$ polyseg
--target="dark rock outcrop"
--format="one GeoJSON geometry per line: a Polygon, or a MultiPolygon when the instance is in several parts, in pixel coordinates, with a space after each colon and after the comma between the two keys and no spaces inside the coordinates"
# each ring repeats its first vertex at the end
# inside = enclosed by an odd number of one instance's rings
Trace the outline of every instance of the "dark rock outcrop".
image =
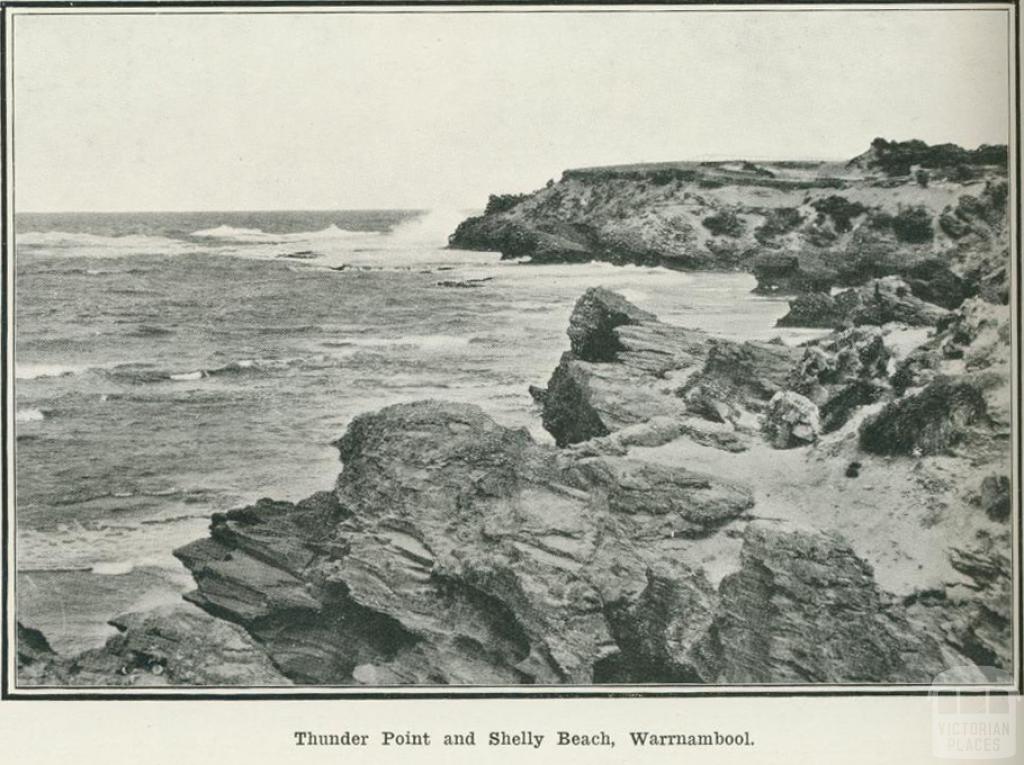
{"type": "Polygon", "coordinates": [[[921,456],[939,454],[960,443],[966,438],[968,427],[984,422],[987,410],[983,394],[977,383],[967,380],[938,377],[918,393],[907,396],[888,405],[879,413],[864,422],[860,430],[860,447],[866,451],[878,454],[911,455],[921,456]]]}
{"type": "Polygon", "coordinates": [[[981,481],[979,496],[979,503],[982,509],[991,520],[1002,522],[1009,520],[1012,504],[1010,492],[1011,483],[1007,475],[989,475],[981,481]]]}
{"type": "Polygon", "coordinates": [[[784,389],[793,367],[803,351],[778,344],[761,342],[737,342],[709,336],[702,332],[666,325],[608,290],[590,290],[578,303],[569,324],[573,351],[564,353],[543,394],[543,424],[561,446],[583,442],[661,418],[671,419],[698,441],[731,451],[744,448],[743,440],[761,432],[756,415],[764,411],[773,395],[784,389]]]}
{"type": "Polygon", "coordinates": [[[617,352],[627,349],[612,330],[622,325],[636,325],[642,322],[656,320],[655,316],[638,308],[619,295],[603,288],[590,288],[577,302],[571,316],[568,332],[572,353],[581,360],[592,362],[614,362],[617,352]]]}
{"type": "Polygon", "coordinates": [[[857,327],[832,334],[807,346],[803,356],[793,370],[786,384],[790,389],[807,397],[819,407],[822,431],[830,433],[843,427],[857,408],[879,401],[890,392],[889,367],[893,355],[885,343],[885,330],[873,327],[857,327]]]}
{"type": "Polygon", "coordinates": [[[913,624],[902,607],[879,590],[870,567],[856,556],[843,540],[823,533],[773,526],[759,521],[748,526],[743,540],[741,571],[726,578],[719,587],[719,612],[701,650],[709,667],[715,667],[718,683],[815,683],[926,682],[949,666],[941,645],[925,627],[913,624]]]}
{"type": "Polygon", "coordinates": [[[18,625],[18,661],[19,683],[26,686],[79,687],[183,685],[208,687],[225,686],[256,687],[290,685],[290,681],[277,670],[261,647],[240,627],[210,616],[192,607],[181,605],[118,616],[109,622],[120,631],[101,648],[87,651],[73,657],[62,657],[54,653],[38,631],[18,625]]]}
{"type": "Polygon", "coordinates": [[[980,666],[994,667],[1010,671],[1013,666],[1013,590],[1010,531],[1005,529],[997,533],[981,532],[972,539],[952,547],[950,554],[951,565],[964,577],[964,581],[947,587],[941,600],[931,605],[935,610],[941,609],[944,616],[942,628],[947,642],[980,666]]]}
{"type": "Polygon", "coordinates": [[[675,631],[638,638],[622,618],[652,602],[678,620],[710,596],[699,575],[678,562],[675,550],[689,538],[705,535],[752,507],[747,489],[691,471],[613,458],[566,459],[559,452],[536,445],[525,432],[501,428],[474,406],[419,401],[356,418],[338,444],[345,467],[330,498],[321,496],[305,506],[265,502],[247,510],[215,517],[210,537],[175,553],[194,574],[199,588],[188,599],[212,613],[240,624],[257,639],[284,674],[296,681],[342,683],[472,683],[591,682],[605,675],[647,677],[656,670],[686,674],[687,661],[673,646],[675,631]],[[671,592],[651,591],[652,579],[671,581],[671,592]]]}
{"type": "Polygon", "coordinates": [[[849,289],[834,296],[818,293],[799,296],[790,302],[790,312],[777,321],[777,326],[784,327],[796,326],[830,328],[840,328],[863,325],[882,325],[892,322],[898,322],[914,326],[933,326],[948,315],[945,309],[927,302],[914,295],[910,285],[898,277],[891,276],[871,281],[863,286],[849,289]]]}

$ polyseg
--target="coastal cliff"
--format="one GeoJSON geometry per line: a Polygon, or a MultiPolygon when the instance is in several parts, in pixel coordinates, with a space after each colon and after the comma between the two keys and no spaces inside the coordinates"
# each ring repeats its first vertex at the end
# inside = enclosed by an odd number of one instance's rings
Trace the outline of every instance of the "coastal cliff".
{"type": "Polygon", "coordinates": [[[876,138],[867,152],[845,163],[809,162],[679,162],[572,169],[532,194],[492,196],[484,215],[464,220],[450,237],[450,247],[500,252],[505,259],[528,258],[535,263],[601,260],[691,270],[744,270],[757,276],[759,292],[826,292],[834,286],[857,286],[869,279],[890,275],[904,276],[918,297],[950,307],[982,290],[994,295],[1006,295],[1008,257],[1006,147],[984,146],[972,151],[951,145],[929,146],[919,141],[893,142],[876,138]]]}

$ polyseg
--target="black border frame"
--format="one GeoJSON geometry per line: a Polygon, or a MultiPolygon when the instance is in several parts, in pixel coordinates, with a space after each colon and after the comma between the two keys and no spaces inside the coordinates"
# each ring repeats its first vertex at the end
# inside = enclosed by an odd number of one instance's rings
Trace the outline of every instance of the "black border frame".
{"type": "MultiPolygon", "coordinates": [[[[103,15],[150,15],[166,9],[196,9],[196,14],[224,12],[218,9],[337,9],[340,13],[389,9],[393,12],[424,13],[433,8],[463,12],[485,12],[526,13],[611,13],[642,9],[665,13],[681,7],[706,7],[715,11],[753,12],[748,6],[776,5],[779,9],[759,8],[759,12],[792,11],[927,12],[949,6],[977,6],[977,10],[999,10],[999,4],[1013,10],[1012,51],[1010,62],[1018,75],[1011,77],[1013,132],[1016,144],[1015,167],[1010,169],[1015,181],[1016,219],[1011,238],[1011,261],[1016,261],[1016,327],[1018,346],[1016,369],[1019,396],[1024,363],[1020,349],[1024,319],[1022,308],[1021,207],[1020,0],[1005,0],[993,3],[982,0],[864,0],[875,8],[850,8],[857,0],[819,0],[804,3],[794,0],[600,0],[316,0],[41,0],[0,0],[0,219],[0,444],[1,471],[5,471],[0,509],[0,701],[213,701],[462,700],[660,698],[804,698],[1024,695],[1024,543],[1022,486],[1012,486],[1017,499],[1019,537],[1016,541],[1018,623],[1014,625],[1018,654],[1013,690],[939,690],[919,684],[892,685],[877,689],[842,690],[842,685],[817,685],[802,689],[767,690],[779,685],[747,685],[731,692],[728,686],[689,685],[690,691],[645,690],[645,686],[579,686],[589,690],[520,692],[471,690],[478,686],[450,686],[453,691],[344,691],[341,686],[322,686],[323,691],[288,690],[214,693],[209,691],[141,692],[68,688],[59,692],[22,692],[10,682],[9,662],[13,649],[7,639],[15,608],[6,598],[13,564],[8,558],[13,513],[8,505],[6,468],[13,449],[8,443],[8,395],[13,396],[13,380],[8,375],[8,312],[13,303],[8,280],[9,236],[13,228],[13,181],[8,189],[8,171],[13,169],[13,123],[8,134],[7,39],[10,16],[7,9],[71,9],[105,9],[117,10],[103,15]],[[589,11],[587,4],[600,5],[589,11]]],[[[1021,400],[1016,409],[1017,477],[1024,476],[1021,400]]],[[[13,59],[13,34],[10,53],[13,59]]]]}

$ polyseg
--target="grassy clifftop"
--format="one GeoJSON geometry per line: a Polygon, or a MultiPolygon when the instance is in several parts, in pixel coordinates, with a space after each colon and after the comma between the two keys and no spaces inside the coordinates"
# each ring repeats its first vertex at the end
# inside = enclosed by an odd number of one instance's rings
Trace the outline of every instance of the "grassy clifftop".
{"type": "Polygon", "coordinates": [[[531,257],[534,262],[606,261],[664,266],[677,269],[746,270],[757,274],[760,291],[815,291],[902,271],[935,260],[976,284],[1004,279],[1008,253],[1006,147],[984,146],[972,151],[951,145],[931,147],[919,141],[897,142],[876,139],[868,151],[848,162],[672,162],[572,169],[532,194],[492,196],[486,214],[465,220],[449,238],[452,248],[500,251],[505,258],[531,257]]]}

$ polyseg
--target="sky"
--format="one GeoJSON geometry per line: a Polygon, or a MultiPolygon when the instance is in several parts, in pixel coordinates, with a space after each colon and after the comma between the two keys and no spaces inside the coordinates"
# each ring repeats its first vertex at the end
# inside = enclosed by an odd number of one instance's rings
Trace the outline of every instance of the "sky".
{"type": "Polygon", "coordinates": [[[718,158],[775,159],[845,159],[863,152],[874,136],[976,145],[1009,141],[1008,22],[1006,11],[782,11],[648,12],[305,13],[16,16],[13,27],[15,211],[229,210],[482,207],[489,193],[532,191],[570,167],[636,162],[718,158]]]}

